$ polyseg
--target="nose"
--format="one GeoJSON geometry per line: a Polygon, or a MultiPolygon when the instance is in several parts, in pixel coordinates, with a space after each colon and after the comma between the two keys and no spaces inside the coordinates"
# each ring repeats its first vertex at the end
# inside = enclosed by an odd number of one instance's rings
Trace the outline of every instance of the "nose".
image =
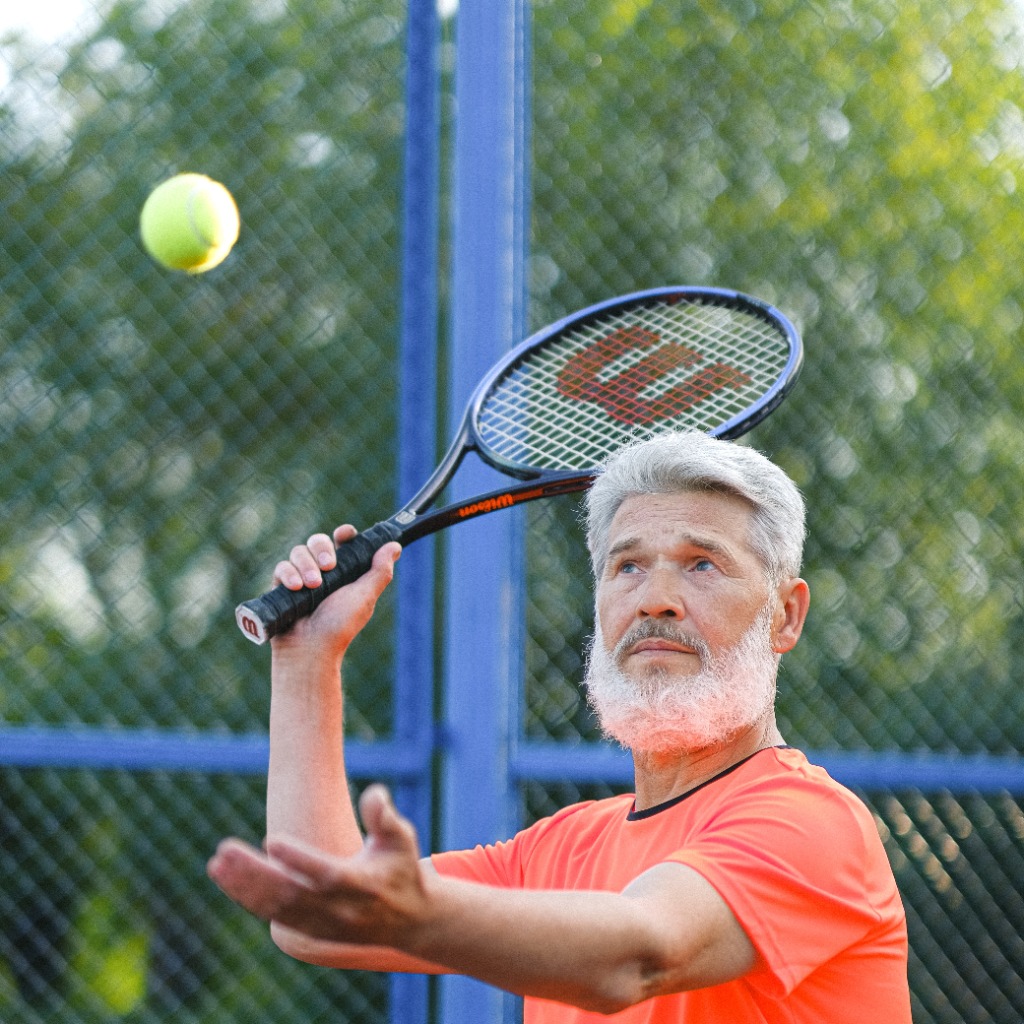
{"type": "Polygon", "coordinates": [[[686,614],[685,605],[674,573],[667,569],[656,568],[649,571],[643,588],[639,596],[637,614],[639,618],[653,618],[683,619],[686,614]]]}

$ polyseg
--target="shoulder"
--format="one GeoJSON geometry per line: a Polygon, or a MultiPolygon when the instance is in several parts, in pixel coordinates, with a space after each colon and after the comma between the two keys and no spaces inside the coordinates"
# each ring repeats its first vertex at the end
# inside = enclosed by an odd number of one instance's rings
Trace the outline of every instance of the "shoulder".
{"type": "Polygon", "coordinates": [[[732,775],[706,805],[707,813],[697,836],[666,859],[685,864],[700,873],[724,899],[786,992],[824,963],[855,947],[868,953],[872,971],[905,971],[906,939],[905,914],[874,816],[861,799],[798,751],[782,748],[763,752],[732,775]]]}
{"type": "Polygon", "coordinates": [[[751,782],[755,792],[760,792],[766,800],[784,803],[794,814],[816,816],[820,825],[827,821],[865,830],[873,840],[878,840],[878,829],[871,811],[858,795],[831,776],[824,767],[811,763],[803,752],[794,748],[772,748],[763,776],[751,782]]]}
{"type": "MultiPolygon", "coordinates": [[[[847,877],[851,885],[861,888],[869,877],[882,877],[888,889],[892,874],[875,819],[866,804],[853,792],[831,777],[824,768],[810,763],[801,751],[790,748],[774,748],[764,751],[734,772],[716,792],[709,793],[700,825],[687,852],[699,858],[731,863],[734,870],[745,863],[762,871],[767,863],[781,870],[795,870],[809,878],[847,877]]],[[[688,859],[681,851],[678,859],[688,859]]]]}
{"type": "Polygon", "coordinates": [[[606,832],[608,828],[618,826],[625,822],[636,799],[631,793],[597,800],[581,802],[567,806],[544,818],[540,819],[517,834],[512,841],[527,847],[534,847],[560,842],[566,842],[587,844],[594,835],[606,832]]]}
{"type": "Polygon", "coordinates": [[[625,821],[635,798],[630,794],[593,801],[585,801],[567,806],[525,828],[509,839],[469,850],[434,854],[430,860],[439,872],[502,886],[523,886],[529,878],[532,884],[542,885],[553,879],[534,877],[538,871],[544,873],[555,870],[555,865],[571,862],[578,851],[589,849],[598,837],[617,823],[625,821]]]}
{"type": "Polygon", "coordinates": [[[788,747],[774,747],[760,752],[738,767],[710,797],[722,804],[751,803],[785,806],[796,813],[823,813],[832,807],[839,816],[852,815],[859,819],[873,820],[864,803],[856,794],[829,775],[825,768],[810,762],[802,751],[788,747]]]}

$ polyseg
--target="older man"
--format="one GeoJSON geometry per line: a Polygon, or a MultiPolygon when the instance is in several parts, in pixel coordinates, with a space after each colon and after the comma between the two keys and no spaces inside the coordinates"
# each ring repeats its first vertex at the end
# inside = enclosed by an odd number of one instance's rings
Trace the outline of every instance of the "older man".
{"type": "MultiPolygon", "coordinates": [[[[360,805],[365,840],[349,799],[342,753],[341,659],[392,575],[397,546],[383,547],[365,577],[339,592],[273,646],[270,770],[266,853],[229,839],[210,862],[210,875],[232,898],[271,923],[277,944],[297,958],[337,967],[465,973],[524,996],[527,1024],[583,1022],[616,1012],[616,1020],[649,1024],[673,1022],[910,1023],[906,928],[902,905],[871,815],[857,798],[784,743],[773,712],[778,661],[800,638],[810,596],[800,575],[805,511],[798,490],[780,469],[750,448],[683,432],[639,443],[614,458],[588,494],[588,540],[596,582],[596,627],[585,684],[604,731],[633,752],[636,795],[574,805],[494,846],[418,857],[416,835],[379,785],[366,790],[360,805]]],[[[332,538],[318,534],[278,566],[274,578],[290,587],[315,586],[335,559],[332,538]]],[[[344,542],[354,531],[342,526],[334,540],[344,542]]]]}

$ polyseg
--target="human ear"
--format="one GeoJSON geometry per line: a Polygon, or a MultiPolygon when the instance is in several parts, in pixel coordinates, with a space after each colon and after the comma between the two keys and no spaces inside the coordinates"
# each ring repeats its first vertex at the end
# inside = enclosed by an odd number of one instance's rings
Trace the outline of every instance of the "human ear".
{"type": "Polygon", "coordinates": [[[793,649],[798,641],[808,612],[810,597],[808,584],[802,578],[793,578],[786,581],[779,586],[777,594],[777,604],[772,626],[772,648],[777,653],[785,653],[793,649]]]}

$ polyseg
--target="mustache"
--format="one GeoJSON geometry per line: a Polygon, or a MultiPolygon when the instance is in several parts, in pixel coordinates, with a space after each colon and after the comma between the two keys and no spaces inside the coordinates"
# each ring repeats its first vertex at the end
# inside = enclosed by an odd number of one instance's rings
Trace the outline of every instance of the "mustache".
{"type": "Polygon", "coordinates": [[[647,639],[662,639],[693,648],[705,664],[710,653],[708,646],[702,638],[688,632],[666,619],[649,618],[640,621],[623,635],[614,648],[612,656],[618,662],[634,644],[647,639]]]}

